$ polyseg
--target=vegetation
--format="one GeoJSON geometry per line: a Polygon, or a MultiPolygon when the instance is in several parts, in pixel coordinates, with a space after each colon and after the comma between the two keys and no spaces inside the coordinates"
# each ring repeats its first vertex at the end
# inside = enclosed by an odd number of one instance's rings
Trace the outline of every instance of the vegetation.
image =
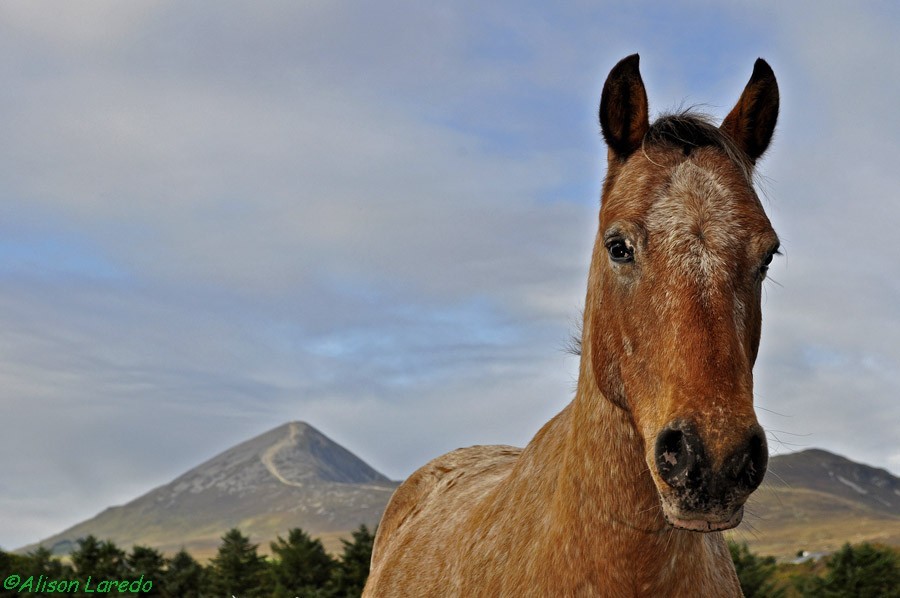
{"type": "Polygon", "coordinates": [[[900,554],[895,549],[865,543],[855,546],[846,544],[827,560],[827,570],[824,575],[797,579],[794,584],[800,596],[807,597],[836,598],[861,597],[900,598],[900,554]]]}
{"type": "MultiPolygon", "coordinates": [[[[83,581],[90,574],[94,580],[107,579],[152,581],[152,588],[141,596],[192,598],[233,595],[243,598],[257,596],[316,598],[347,598],[360,596],[368,574],[374,536],[364,525],[352,533],[352,540],[343,540],[343,553],[338,559],[329,555],[319,541],[297,527],[271,543],[272,555],[267,558],[258,554],[257,547],[237,529],[229,530],[222,538],[217,555],[205,567],[183,549],[169,558],[150,547],[134,545],[128,554],[110,541],[101,541],[92,536],[79,540],[77,548],[64,562],[43,548],[23,556],[0,551],[0,578],[5,579],[12,574],[19,575],[23,584],[32,575],[35,584],[30,593],[38,593],[38,580],[78,580],[83,581]]],[[[894,548],[869,544],[847,545],[829,557],[797,564],[776,562],[773,557],[755,555],[746,545],[729,541],[729,547],[744,594],[749,598],[862,598],[873,597],[900,598],[900,551],[894,548]]],[[[0,597],[19,596],[29,593],[0,588],[0,597]]],[[[96,593],[70,592],[69,596],[92,596],[96,593]]]]}
{"type": "Polygon", "coordinates": [[[287,541],[278,536],[276,542],[270,543],[274,558],[269,567],[270,576],[274,586],[272,593],[273,597],[315,596],[320,594],[319,590],[326,587],[334,573],[336,562],[327,554],[320,540],[311,538],[299,528],[290,530],[287,541]]]}
{"type": "Polygon", "coordinates": [[[360,596],[368,576],[374,540],[374,532],[370,532],[365,525],[361,525],[359,529],[352,533],[353,541],[342,540],[344,549],[342,556],[333,572],[330,589],[331,596],[360,596]]]}
{"type": "Polygon", "coordinates": [[[730,540],[728,544],[742,590],[746,598],[766,597],[771,598],[784,598],[785,590],[776,587],[774,576],[777,567],[775,558],[770,556],[761,557],[751,552],[746,543],[738,544],[730,540]]]}
{"type": "Polygon", "coordinates": [[[864,543],[857,545],[845,544],[841,550],[826,558],[798,563],[787,563],[777,564],[773,557],[761,557],[750,552],[746,544],[728,543],[743,590],[747,597],[788,598],[900,598],[900,552],[895,548],[864,543]]]}
{"type": "Polygon", "coordinates": [[[205,579],[205,569],[188,553],[183,549],[167,560],[161,583],[160,595],[166,598],[200,598],[203,594],[202,590],[205,579]]]}
{"type": "MultiPolygon", "coordinates": [[[[350,598],[360,596],[368,573],[374,534],[364,525],[352,533],[353,541],[343,540],[343,554],[338,560],[326,553],[321,542],[297,527],[288,531],[287,538],[278,537],[271,545],[272,555],[268,558],[259,555],[256,546],[236,528],[223,535],[216,556],[205,567],[183,549],[169,559],[151,547],[134,546],[128,554],[110,541],[102,541],[91,535],[79,540],[77,549],[64,561],[42,548],[24,556],[0,551],[0,578],[5,580],[12,574],[18,575],[22,584],[32,577],[32,587],[21,592],[14,588],[0,588],[0,598],[40,592],[39,584],[52,580],[77,580],[81,582],[80,592],[67,592],[71,596],[96,596],[98,582],[104,579],[152,581],[152,586],[137,595],[167,598],[195,598],[229,596],[251,597],[350,598]],[[84,593],[84,582],[89,574],[92,578],[93,593],[84,593]]],[[[110,591],[106,595],[132,595],[110,591]]]]}

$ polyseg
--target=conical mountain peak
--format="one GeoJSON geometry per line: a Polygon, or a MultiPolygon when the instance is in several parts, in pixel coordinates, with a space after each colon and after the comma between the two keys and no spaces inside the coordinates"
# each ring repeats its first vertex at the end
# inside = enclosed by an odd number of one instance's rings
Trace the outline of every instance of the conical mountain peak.
{"type": "Polygon", "coordinates": [[[122,506],[108,508],[99,515],[39,543],[58,553],[70,552],[78,538],[91,534],[110,539],[121,545],[144,544],[173,551],[184,545],[203,552],[214,549],[222,532],[235,526],[269,540],[294,526],[313,533],[349,532],[362,523],[374,528],[396,484],[312,426],[302,421],[291,421],[236,445],[188,471],[169,483],[151,491],[122,506]]]}

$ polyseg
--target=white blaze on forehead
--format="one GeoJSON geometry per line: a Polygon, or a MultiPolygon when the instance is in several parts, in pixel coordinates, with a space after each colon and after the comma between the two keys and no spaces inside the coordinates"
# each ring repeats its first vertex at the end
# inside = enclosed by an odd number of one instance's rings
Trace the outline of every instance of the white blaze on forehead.
{"type": "Polygon", "coordinates": [[[654,260],[663,255],[668,268],[694,278],[705,287],[726,274],[733,265],[728,263],[729,256],[736,256],[743,236],[735,204],[737,199],[716,173],[687,160],[675,167],[669,182],[652,205],[647,215],[648,249],[655,255],[654,260]]]}

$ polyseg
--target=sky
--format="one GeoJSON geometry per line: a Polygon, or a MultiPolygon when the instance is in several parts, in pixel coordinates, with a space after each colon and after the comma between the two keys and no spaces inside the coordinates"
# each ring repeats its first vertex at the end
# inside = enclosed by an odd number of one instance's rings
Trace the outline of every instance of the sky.
{"type": "Polygon", "coordinates": [[[393,479],[401,479],[438,454],[469,444],[523,444],[573,397],[578,359],[564,351],[583,304],[606,156],[596,117],[602,82],[618,59],[638,51],[653,114],[695,104],[719,119],[733,106],[760,55],[772,64],[783,100],[774,144],[759,166],[761,195],[786,254],[774,263],[765,287],[763,338],[755,373],[757,411],[774,455],[818,446],[900,475],[900,119],[896,118],[900,91],[900,9],[886,2],[629,2],[411,2],[350,3],[319,0],[247,2],[106,1],[57,3],[11,0],[0,4],[0,439],[0,547],[8,550],[39,540],[164,483],[233,445],[293,419],[307,421],[393,479]]]}

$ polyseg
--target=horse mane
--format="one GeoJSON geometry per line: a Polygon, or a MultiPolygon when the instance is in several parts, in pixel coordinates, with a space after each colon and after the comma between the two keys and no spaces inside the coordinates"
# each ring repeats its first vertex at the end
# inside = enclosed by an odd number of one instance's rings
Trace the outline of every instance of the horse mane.
{"type": "Polygon", "coordinates": [[[683,151],[686,156],[696,149],[702,147],[712,147],[722,150],[730,160],[740,167],[749,180],[752,180],[753,163],[745,152],[741,150],[732,138],[713,123],[710,116],[689,108],[675,113],[663,114],[652,123],[644,137],[642,147],[645,151],[648,147],[659,146],[674,147],[683,151]]]}

